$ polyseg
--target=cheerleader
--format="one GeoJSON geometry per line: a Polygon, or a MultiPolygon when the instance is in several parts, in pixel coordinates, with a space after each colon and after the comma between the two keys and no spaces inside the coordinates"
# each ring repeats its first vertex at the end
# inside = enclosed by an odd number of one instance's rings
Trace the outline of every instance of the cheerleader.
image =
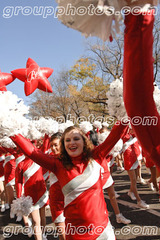
{"type": "MultiPolygon", "coordinates": [[[[24,196],[28,196],[32,197],[33,203],[33,209],[31,213],[32,220],[34,228],[35,239],[37,240],[46,239],[45,235],[43,233],[43,239],[42,237],[41,226],[44,228],[46,224],[45,213],[45,207],[48,203],[48,195],[45,183],[42,172],[42,168],[37,164],[27,157],[24,157],[24,155],[22,155],[18,157],[17,162],[18,164],[16,170],[16,188],[17,198],[19,198],[22,196],[22,192],[23,182],[24,184],[24,196]]],[[[25,224],[28,225],[27,222],[28,221],[26,218],[25,224]]]]}
{"type": "MultiPolygon", "coordinates": [[[[120,210],[117,201],[117,199],[115,199],[121,195],[118,195],[114,189],[114,184],[109,168],[109,163],[112,157],[111,153],[106,157],[105,157],[101,165],[102,167],[102,184],[104,191],[106,188],[110,201],[110,202],[113,208],[114,212],[116,216],[116,219],[117,223],[130,224],[131,222],[130,220],[124,217],[122,213],[120,213],[120,210]]],[[[103,131],[102,133],[99,137],[99,142],[102,143],[106,138],[106,134],[105,136],[103,131]]]]}
{"type": "Polygon", "coordinates": [[[136,172],[135,172],[139,165],[139,161],[142,157],[138,142],[137,138],[134,135],[132,130],[130,128],[128,131],[122,139],[124,144],[123,147],[124,163],[124,167],[125,169],[128,173],[130,180],[131,186],[130,184],[130,189],[128,193],[128,196],[133,200],[137,200],[137,205],[142,208],[147,209],[149,208],[149,204],[148,206],[144,201],[142,201],[138,193],[136,183],[137,182],[136,177],[136,172]]]}
{"type": "MultiPolygon", "coordinates": [[[[60,185],[56,176],[52,171],[50,174],[49,180],[50,184],[49,192],[50,208],[53,222],[55,223],[59,237],[60,240],[65,240],[65,227],[64,208],[64,196],[61,189],[60,185]]],[[[52,152],[49,154],[57,156],[60,152],[60,139],[62,135],[61,133],[57,133],[53,135],[52,134],[50,141],[50,147],[52,152]]]]}
{"type": "Polygon", "coordinates": [[[64,197],[64,211],[66,231],[65,230],[67,240],[80,240],[85,239],[92,240],[99,239],[97,240],[106,239],[111,240],[115,239],[113,230],[108,218],[108,215],[102,189],[101,172],[101,165],[104,158],[110,151],[123,133],[125,126],[121,124],[114,126],[110,134],[103,144],[100,145],[93,149],[88,140],[81,130],[75,127],[70,127],[66,129],[61,138],[61,147],[59,160],[54,156],[49,156],[44,154],[39,150],[37,149],[21,135],[17,135],[11,138],[29,157],[42,166],[44,166],[54,173],[59,181],[64,197]]]}

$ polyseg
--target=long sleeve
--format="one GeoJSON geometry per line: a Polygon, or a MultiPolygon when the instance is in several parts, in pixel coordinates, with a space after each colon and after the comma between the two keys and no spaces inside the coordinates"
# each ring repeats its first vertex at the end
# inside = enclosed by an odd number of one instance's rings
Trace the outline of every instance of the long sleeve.
{"type": "Polygon", "coordinates": [[[112,129],[109,135],[103,143],[96,147],[93,151],[93,158],[100,158],[100,161],[109,154],[109,153],[120,138],[122,138],[128,128],[128,125],[122,124],[121,122],[117,122],[112,129]]]}
{"type": "Polygon", "coordinates": [[[52,155],[45,154],[40,150],[35,147],[31,142],[22,136],[22,135],[19,134],[11,137],[10,137],[15,144],[21,149],[24,154],[30,158],[35,162],[41,166],[48,169],[49,170],[53,172],[55,172],[56,168],[55,160],[56,158],[52,155]]]}
{"type": "Polygon", "coordinates": [[[18,165],[15,172],[15,186],[17,198],[20,198],[22,194],[22,190],[23,178],[23,174],[22,170],[18,165]]]}

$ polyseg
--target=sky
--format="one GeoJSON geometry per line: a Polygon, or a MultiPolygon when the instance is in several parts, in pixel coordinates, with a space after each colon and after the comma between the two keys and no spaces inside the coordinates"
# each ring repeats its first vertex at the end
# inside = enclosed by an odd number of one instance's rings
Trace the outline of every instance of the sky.
{"type": "MultiPolygon", "coordinates": [[[[8,73],[13,70],[26,67],[27,58],[31,58],[37,62],[40,67],[49,67],[55,69],[51,77],[52,77],[64,67],[70,68],[80,57],[84,55],[86,39],[78,32],[63,25],[54,15],[47,16],[46,13],[51,5],[55,9],[57,5],[56,1],[50,0],[1,0],[0,3],[0,71],[8,73]],[[38,16],[34,16],[34,7],[41,6],[42,8],[42,14],[38,16]],[[27,15],[27,9],[30,9],[30,15],[27,15]]],[[[29,97],[26,97],[24,91],[24,83],[17,79],[14,82],[7,86],[7,90],[11,91],[19,97],[23,99],[25,103],[29,103],[29,97]]]]}

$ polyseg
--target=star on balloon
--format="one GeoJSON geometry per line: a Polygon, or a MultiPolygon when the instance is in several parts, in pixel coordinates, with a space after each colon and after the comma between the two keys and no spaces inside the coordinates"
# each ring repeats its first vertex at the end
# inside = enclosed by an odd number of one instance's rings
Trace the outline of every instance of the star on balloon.
{"type": "Polygon", "coordinates": [[[52,92],[52,88],[48,80],[48,77],[53,73],[53,69],[46,67],[41,68],[38,65],[33,59],[30,58],[27,60],[26,67],[27,68],[17,69],[10,72],[14,75],[13,76],[24,82],[24,88],[26,96],[27,96],[33,93],[37,88],[43,91],[48,92],[52,92]]]}
{"type": "Polygon", "coordinates": [[[0,91],[7,91],[6,86],[7,85],[14,81],[15,77],[12,76],[14,75],[7,73],[2,73],[0,69],[0,91]]]}

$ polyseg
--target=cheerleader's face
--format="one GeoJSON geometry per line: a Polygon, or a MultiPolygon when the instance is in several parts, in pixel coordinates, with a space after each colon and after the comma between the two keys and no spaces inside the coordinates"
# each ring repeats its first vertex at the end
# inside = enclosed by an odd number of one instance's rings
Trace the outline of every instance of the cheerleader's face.
{"type": "Polygon", "coordinates": [[[70,157],[76,157],[82,154],[84,146],[84,142],[82,137],[78,130],[74,129],[74,130],[69,131],[71,132],[66,133],[64,140],[64,145],[67,152],[70,157]]]}
{"type": "Polygon", "coordinates": [[[56,138],[51,141],[53,142],[50,142],[50,147],[54,155],[55,154],[59,154],[60,152],[60,139],[56,138]]]}

